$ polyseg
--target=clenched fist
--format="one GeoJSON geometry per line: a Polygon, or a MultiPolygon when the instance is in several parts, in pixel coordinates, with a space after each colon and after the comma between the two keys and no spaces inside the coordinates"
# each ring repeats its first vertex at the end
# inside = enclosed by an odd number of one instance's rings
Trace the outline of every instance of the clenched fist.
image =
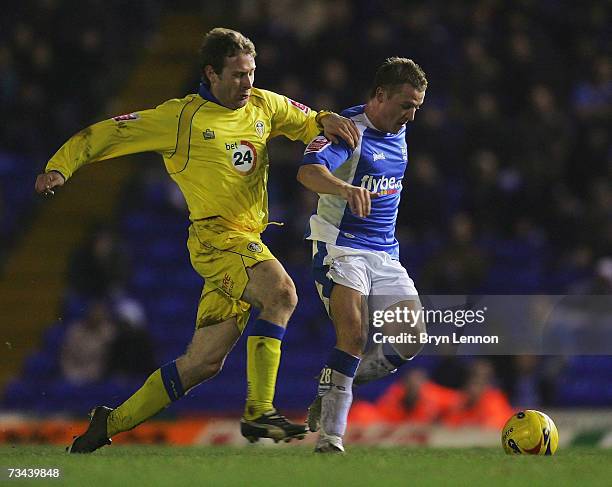
{"type": "Polygon", "coordinates": [[[340,196],[348,202],[351,212],[359,217],[364,218],[370,215],[371,209],[371,199],[375,198],[379,195],[377,193],[373,193],[362,187],[359,187],[347,184],[340,189],[340,196]]]}

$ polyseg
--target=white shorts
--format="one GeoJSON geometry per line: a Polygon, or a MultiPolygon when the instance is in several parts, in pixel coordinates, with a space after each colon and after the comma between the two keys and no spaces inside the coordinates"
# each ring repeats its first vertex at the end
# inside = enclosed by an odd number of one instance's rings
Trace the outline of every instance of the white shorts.
{"type": "Polygon", "coordinates": [[[317,289],[329,315],[329,299],[334,284],[339,284],[355,290],[368,297],[368,306],[370,313],[375,309],[383,310],[403,300],[414,300],[418,294],[413,281],[399,261],[393,260],[387,252],[365,250],[349,248],[318,241],[313,241],[313,270],[317,289]]]}

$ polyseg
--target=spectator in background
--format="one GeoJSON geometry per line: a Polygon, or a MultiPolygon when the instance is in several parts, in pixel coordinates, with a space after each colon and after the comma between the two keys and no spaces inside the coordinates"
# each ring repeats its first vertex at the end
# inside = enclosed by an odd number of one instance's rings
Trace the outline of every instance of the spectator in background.
{"type": "Polygon", "coordinates": [[[108,375],[128,379],[133,378],[138,379],[148,375],[157,368],[152,337],[146,327],[146,317],[140,304],[132,300],[124,299],[115,306],[116,323],[117,330],[109,346],[108,359],[108,375]]]}
{"type": "Polygon", "coordinates": [[[577,82],[574,88],[573,99],[574,108],[576,109],[580,117],[584,119],[602,119],[609,116],[609,108],[612,101],[612,63],[609,58],[603,56],[599,56],[592,61],[591,69],[592,74],[589,80],[582,79],[577,82]]]}
{"type": "Polygon", "coordinates": [[[561,180],[567,168],[570,151],[573,141],[573,134],[568,116],[559,107],[559,103],[550,87],[543,84],[536,84],[530,88],[527,107],[516,120],[514,131],[518,136],[516,143],[520,145],[520,169],[530,187],[532,193],[544,194],[552,181],[561,180]]]}
{"type": "Polygon", "coordinates": [[[595,264],[593,273],[589,278],[575,284],[570,290],[573,294],[578,294],[607,295],[612,294],[612,257],[601,257],[595,264]]]}
{"type": "MultiPolygon", "coordinates": [[[[586,210],[580,227],[580,231],[586,241],[602,259],[610,256],[610,249],[612,249],[612,183],[603,177],[592,178],[589,188],[586,210]]],[[[610,169],[612,174],[612,163],[610,169]]],[[[610,149],[612,154],[612,146],[610,149]]]]}
{"type": "Polygon", "coordinates": [[[467,211],[477,219],[481,233],[485,235],[492,235],[501,233],[501,223],[499,219],[499,213],[506,213],[506,219],[513,214],[512,207],[511,194],[502,187],[501,162],[497,152],[482,148],[469,156],[469,164],[467,174],[467,180],[471,189],[468,194],[466,203],[467,211]]]}
{"type": "Polygon", "coordinates": [[[466,382],[460,390],[439,385],[428,378],[426,373],[420,369],[413,369],[408,372],[397,382],[391,385],[376,402],[358,401],[354,404],[349,417],[350,422],[361,424],[368,424],[376,422],[406,423],[426,425],[443,424],[452,427],[472,427],[501,428],[512,414],[513,410],[505,394],[494,385],[494,372],[491,363],[484,359],[477,359],[470,364],[466,382]]]}
{"type": "Polygon", "coordinates": [[[479,288],[486,274],[487,260],[483,252],[475,246],[473,237],[474,227],[471,217],[464,213],[458,213],[452,219],[450,233],[451,240],[449,245],[425,264],[421,281],[423,290],[464,294],[479,288]]]}
{"type": "Polygon", "coordinates": [[[409,203],[403,204],[399,217],[406,225],[412,235],[417,239],[434,239],[439,238],[444,229],[446,193],[436,160],[432,154],[415,154],[414,162],[409,168],[410,175],[404,179],[403,184],[409,199],[409,203]]]}
{"type": "Polygon", "coordinates": [[[87,298],[108,296],[117,292],[124,286],[129,270],[127,255],[116,233],[110,227],[100,226],[89,233],[91,237],[79,248],[75,251],[70,260],[68,273],[69,285],[73,291],[87,298]]]}
{"type": "Polygon", "coordinates": [[[63,375],[68,381],[78,384],[94,382],[103,378],[108,366],[110,345],[117,332],[117,325],[112,319],[107,305],[104,301],[98,300],[92,302],[83,319],[78,320],[68,325],[68,330],[61,350],[60,363],[63,375]]]}
{"type": "Polygon", "coordinates": [[[471,364],[467,381],[460,392],[460,401],[443,417],[443,423],[448,426],[456,427],[467,426],[475,426],[489,428],[501,428],[514,412],[505,394],[494,385],[494,370],[489,360],[478,359],[471,364]]]}
{"type": "Polygon", "coordinates": [[[429,379],[426,372],[421,369],[411,369],[400,380],[390,386],[382,396],[373,404],[363,401],[356,401],[351,410],[349,421],[361,424],[367,424],[375,422],[408,422],[416,424],[433,424],[438,422],[452,410],[458,408],[461,400],[461,394],[457,391],[437,384],[429,379]]]}
{"type": "Polygon", "coordinates": [[[510,398],[511,404],[520,408],[535,408],[539,406],[551,404],[555,396],[555,381],[562,370],[566,361],[564,357],[549,356],[543,357],[532,355],[519,355],[515,356],[496,356],[491,358],[504,391],[510,398]]]}
{"type": "Polygon", "coordinates": [[[453,389],[460,389],[466,381],[468,376],[468,365],[465,358],[456,355],[457,349],[457,345],[441,344],[439,348],[440,355],[436,364],[431,373],[431,377],[434,382],[442,386],[453,389]]]}
{"type": "MultiPolygon", "coordinates": [[[[483,91],[475,95],[474,111],[466,114],[466,131],[464,141],[465,151],[476,147],[481,149],[488,148],[495,154],[500,154],[507,147],[507,139],[510,129],[507,118],[502,116],[498,98],[491,91],[483,91]]],[[[469,152],[464,152],[464,157],[469,157],[469,152]]]]}

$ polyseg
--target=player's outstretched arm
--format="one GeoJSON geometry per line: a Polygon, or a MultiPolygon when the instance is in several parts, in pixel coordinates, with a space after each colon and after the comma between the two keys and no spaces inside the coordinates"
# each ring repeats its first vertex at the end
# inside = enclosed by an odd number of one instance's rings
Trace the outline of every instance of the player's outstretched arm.
{"type": "Polygon", "coordinates": [[[49,161],[46,166],[44,174],[38,175],[34,188],[38,193],[52,195],[55,187],[62,186],[78,169],[87,164],[135,153],[151,151],[165,153],[175,149],[178,115],[182,105],[182,100],[171,100],[153,109],[140,111],[116,117],[96,123],[82,130],[66,141],[49,161]]]}
{"type": "Polygon", "coordinates": [[[54,188],[63,186],[65,182],[64,176],[58,171],[50,171],[50,172],[39,174],[36,179],[35,185],[35,189],[37,193],[41,194],[50,195],[54,195],[54,188]]]}
{"type": "Polygon", "coordinates": [[[339,196],[347,201],[350,209],[352,213],[359,217],[365,218],[371,213],[371,198],[376,197],[377,193],[372,193],[364,188],[351,185],[333,175],[326,166],[318,164],[305,164],[298,169],[297,180],[308,189],[319,194],[330,194],[339,196]]]}

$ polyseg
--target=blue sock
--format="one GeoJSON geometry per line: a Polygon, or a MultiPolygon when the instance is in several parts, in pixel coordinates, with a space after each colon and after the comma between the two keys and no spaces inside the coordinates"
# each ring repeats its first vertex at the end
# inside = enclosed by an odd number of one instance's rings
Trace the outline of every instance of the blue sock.
{"type": "Polygon", "coordinates": [[[360,362],[360,359],[337,348],[334,348],[330,354],[327,363],[327,367],[337,371],[346,376],[352,378],[354,377],[358,366],[360,362]]]}
{"type": "Polygon", "coordinates": [[[164,365],[160,368],[161,378],[169,398],[173,401],[180,399],[184,394],[184,390],[176,366],[176,361],[173,361],[164,365]]]}
{"type": "Polygon", "coordinates": [[[284,327],[280,326],[266,320],[261,319],[257,319],[249,336],[263,336],[276,339],[282,341],[283,338],[286,331],[284,327]]]}

